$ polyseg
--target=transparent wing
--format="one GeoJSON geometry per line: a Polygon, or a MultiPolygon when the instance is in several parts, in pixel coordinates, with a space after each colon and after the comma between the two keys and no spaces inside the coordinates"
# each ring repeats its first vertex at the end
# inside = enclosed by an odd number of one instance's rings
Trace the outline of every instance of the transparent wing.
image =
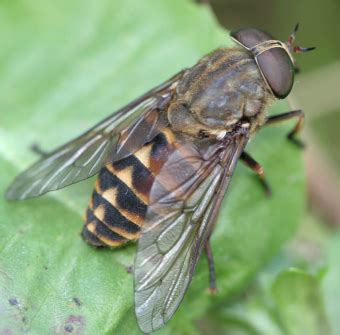
{"type": "Polygon", "coordinates": [[[180,79],[184,71],[182,71],[163,84],[152,90],[107,118],[77,138],[60,147],[33,165],[15,179],[9,188],[6,194],[7,199],[24,199],[41,195],[49,191],[56,190],[90,177],[97,173],[102,166],[125,157],[136,151],[155,136],[166,123],[166,118],[163,112],[173,95],[172,86],[180,79]]]}
{"type": "Polygon", "coordinates": [[[248,136],[244,134],[238,134],[227,139],[223,142],[209,148],[202,154],[191,143],[180,146],[172,153],[154,182],[150,196],[150,205],[139,241],[134,271],[135,275],[135,309],[138,322],[141,329],[144,333],[149,333],[163,326],[172,316],[178,308],[191,281],[193,273],[203,248],[212,231],[221,203],[237,161],[247,142],[248,136]]]}

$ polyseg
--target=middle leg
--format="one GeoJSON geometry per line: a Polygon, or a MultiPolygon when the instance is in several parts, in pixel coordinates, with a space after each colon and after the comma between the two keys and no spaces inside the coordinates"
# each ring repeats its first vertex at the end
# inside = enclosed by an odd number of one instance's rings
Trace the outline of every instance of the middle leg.
{"type": "Polygon", "coordinates": [[[246,152],[245,151],[240,155],[240,160],[255,172],[258,177],[260,182],[264,189],[267,196],[271,196],[272,192],[270,187],[266,179],[265,178],[265,173],[263,167],[254,159],[246,152]]]}

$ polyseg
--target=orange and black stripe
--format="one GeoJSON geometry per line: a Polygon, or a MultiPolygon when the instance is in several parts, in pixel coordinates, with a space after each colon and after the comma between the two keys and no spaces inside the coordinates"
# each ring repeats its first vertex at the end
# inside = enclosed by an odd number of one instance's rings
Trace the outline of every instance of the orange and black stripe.
{"type": "Polygon", "coordinates": [[[149,199],[149,193],[155,178],[174,147],[175,138],[170,129],[166,129],[155,137],[153,141],[145,145],[135,153],[117,162],[108,165],[102,168],[99,174],[85,217],[85,224],[82,233],[83,238],[90,244],[98,247],[103,246],[118,247],[132,240],[137,240],[146,215],[149,199]]]}

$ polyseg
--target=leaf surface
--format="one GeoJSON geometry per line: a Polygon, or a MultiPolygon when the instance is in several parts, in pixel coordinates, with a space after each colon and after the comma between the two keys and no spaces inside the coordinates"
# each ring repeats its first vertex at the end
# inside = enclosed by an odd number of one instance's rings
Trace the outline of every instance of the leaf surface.
{"type": "MultiPolygon", "coordinates": [[[[16,175],[38,158],[28,150],[31,144],[37,142],[46,150],[50,150],[79,134],[115,110],[185,67],[191,66],[202,56],[217,47],[232,45],[227,33],[220,28],[209,9],[188,1],[178,0],[150,2],[134,0],[117,1],[105,0],[76,0],[72,1],[19,0],[0,2],[0,72],[0,193],[4,194],[6,188],[16,175]]],[[[0,332],[39,334],[139,334],[134,315],[132,277],[125,268],[133,264],[135,245],[119,250],[95,250],[82,241],[79,234],[82,224],[82,217],[93,188],[94,178],[68,188],[37,199],[20,202],[8,202],[0,199],[0,332]]],[[[205,259],[201,261],[188,294],[172,322],[158,333],[192,333],[192,321],[202,315],[208,307],[225,299],[245,285],[295,230],[304,207],[304,177],[300,155],[297,149],[285,140],[284,136],[292,124],[263,130],[249,145],[249,150],[264,166],[274,192],[273,198],[268,199],[252,174],[246,167],[239,165],[224,203],[212,241],[217,271],[218,297],[212,297],[207,293],[208,275],[205,259]]],[[[271,114],[288,110],[287,104],[283,102],[273,106],[271,114]]]]}

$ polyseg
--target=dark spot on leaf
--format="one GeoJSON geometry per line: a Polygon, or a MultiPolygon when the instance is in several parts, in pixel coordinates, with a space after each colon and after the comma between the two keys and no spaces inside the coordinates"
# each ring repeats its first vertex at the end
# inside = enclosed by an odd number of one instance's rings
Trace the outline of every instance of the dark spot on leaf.
{"type": "Polygon", "coordinates": [[[127,266],[126,269],[127,273],[130,273],[130,275],[133,271],[133,265],[129,266],[127,266]]]}
{"type": "Polygon", "coordinates": [[[64,330],[69,333],[72,333],[74,328],[73,327],[71,324],[67,324],[69,325],[65,325],[64,330]]]}
{"type": "Polygon", "coordinates": [[[43,269],[48,270],[48,267],[46,266],[43,267],[45,268],[43,269]]]}
{"type": "Polygon", "coordinates": [[[65,321],[64,323],[57,327],[57,329],[56,333],[62,335],[60,334],[68,335],[66,334],[71,334],[82,335],[83,334],[85,330],[85,326],[86,322],[84,317],[80,315],[70,315],[65,321]]]}
{"type": "Polygon", "coordinates": [[[82,303],[79,298],[75,297],[74,296],[73,301],[77,306],[81,306],[82,304],[82,303]]]}
{"type": "Polygon", "coordinates": [[[13,297],[8,300],[10,304],[10,305],[15,306],[19,306],[20,304],[17,298],[13,297]]]}

